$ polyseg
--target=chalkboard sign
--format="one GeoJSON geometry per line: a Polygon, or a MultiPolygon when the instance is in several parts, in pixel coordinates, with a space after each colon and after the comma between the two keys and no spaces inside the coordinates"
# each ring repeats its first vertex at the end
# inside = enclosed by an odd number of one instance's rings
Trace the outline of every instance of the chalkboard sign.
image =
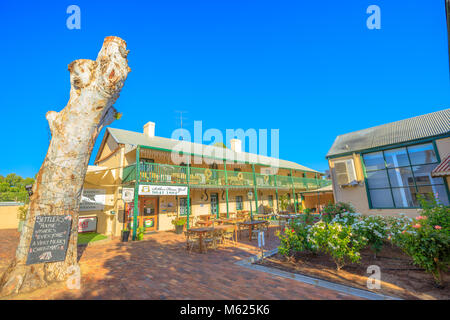
{"type": "Polygon", "coordinates": [[[50,262],[63,261],[65,260],[72,220],[71,215],[59,215],[55,216],[36,216],[36,220],[32,236],[30,247],[28,251],[27,265],[41,263],[46,263],[50,262]]]}

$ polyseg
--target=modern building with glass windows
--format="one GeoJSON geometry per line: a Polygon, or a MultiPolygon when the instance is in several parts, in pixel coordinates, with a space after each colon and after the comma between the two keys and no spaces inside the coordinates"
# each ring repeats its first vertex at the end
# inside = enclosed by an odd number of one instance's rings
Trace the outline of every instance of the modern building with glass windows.
{"type": "Polygon", "coordinates": [[[335,201],[351,202],[358,212],[365,214],[377,214],[381,213],[391,215],[403,213],[413,216],[418,215],[419,204],[419,194],[426,198],[434,197],[441,203],[449,206],[449,184],[450,180],[448,167],[450,150],[450,108],[440,111],[341,135],[337,137],[327,155],[333,184],[333,189],[335,201]]]}

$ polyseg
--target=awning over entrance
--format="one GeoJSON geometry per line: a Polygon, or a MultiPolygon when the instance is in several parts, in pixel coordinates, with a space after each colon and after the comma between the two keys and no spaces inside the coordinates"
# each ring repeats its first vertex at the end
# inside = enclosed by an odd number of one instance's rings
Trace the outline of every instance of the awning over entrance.
{"type": "Polygon", "coordinates": [[[308,195],[309,194],[326,193],[333,193],[333,189],[331,184],[329,185],[315,190],[299,192],[302,194],[308,195]]]}
{"type": "Polygon", "coordinates": [[[450,176],[450,155],[448,155],[432,172],[432,176],[436,177],[441,176],[450,176]]]}

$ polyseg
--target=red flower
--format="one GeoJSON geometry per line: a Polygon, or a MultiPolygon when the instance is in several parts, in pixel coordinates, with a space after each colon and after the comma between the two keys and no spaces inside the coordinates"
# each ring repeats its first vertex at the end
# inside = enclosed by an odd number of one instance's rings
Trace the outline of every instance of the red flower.
{"type": "Polygon", "coordinates": [[[433,227],[436,229],[439,230],[443,229],[442,228],[442,227],[438,225],[437,225],[433,227]]]}
{"type": "Polygon", "coordinates": [[[415,228],[419,228],[422,226],[420,224],[416,224],[412,226],[415,228]]]}

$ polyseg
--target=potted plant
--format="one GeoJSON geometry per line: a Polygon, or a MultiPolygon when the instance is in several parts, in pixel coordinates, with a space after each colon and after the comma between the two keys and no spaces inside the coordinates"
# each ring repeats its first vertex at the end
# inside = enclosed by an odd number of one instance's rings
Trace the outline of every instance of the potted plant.
{"type": "Polygon", "coordinates": [[[172,223],[175,227],[175,233],[177,234],[181,234],[183,232],[184,226],[186,223],[186,218],[182,217],[177,217],[171,221],[172,223]]]}
{"type": "Polygon", "coordinates": [[[143,240],[144,234],[144,227],[139,227],[137,230],[137,240],[143,240]]]}
{"type": "Polygon", "coordinates": [[[122,231],[122,239],[121,237],[122,242],[128,242],[129,237],[130,233],[130,231],[126,226],[122,231]]]}

